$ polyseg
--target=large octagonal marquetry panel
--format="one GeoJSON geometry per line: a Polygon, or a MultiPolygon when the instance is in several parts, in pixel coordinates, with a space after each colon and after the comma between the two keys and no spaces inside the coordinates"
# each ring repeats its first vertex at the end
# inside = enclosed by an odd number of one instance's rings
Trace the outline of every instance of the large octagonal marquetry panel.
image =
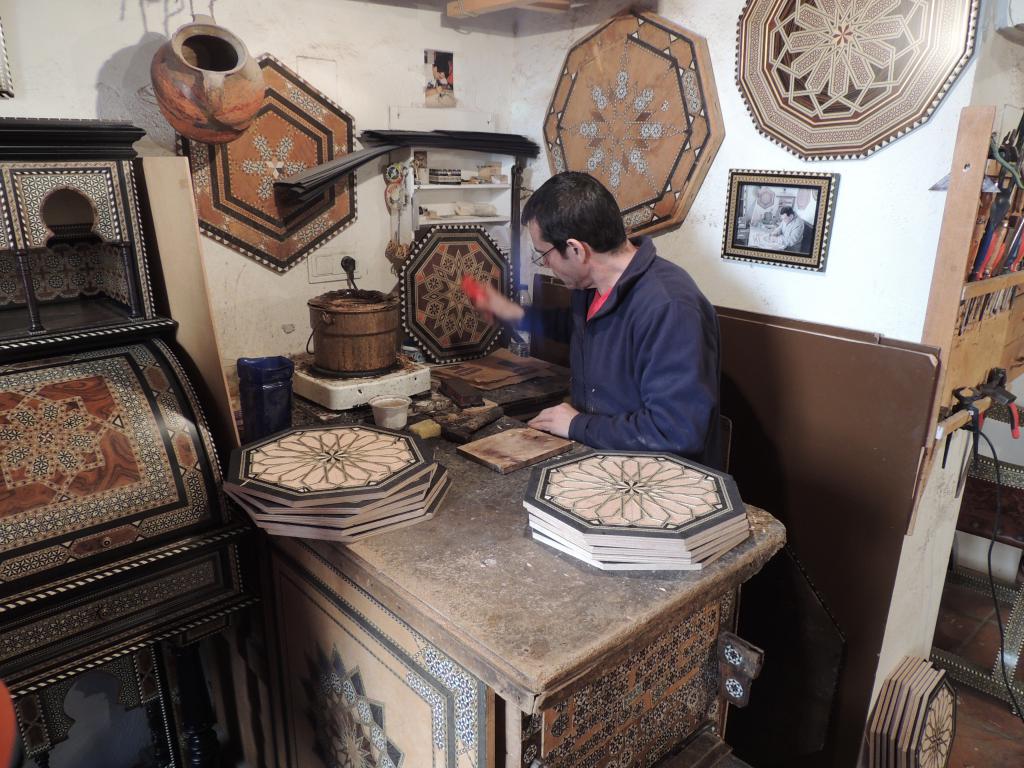
{"type": "Polygon", "coordinates": [[[432,227],[414,246],[411,254],[403,265],[400,282],[401,288],[403,325],[414,340],[435,362],[452,362],[486,355],[498,338],[501,329],[475,311],[461,288],[462,276],[468,276],[481,283],[488,283],[506,297],[511,293],[510,264],[492,238],[480,227],[442,226],[432,227]]]}
{"type": "Polygon", "coordinates": [[[355,181],[351,174],[316,199],[298,204],[275,192],[274,180],[292,175],[352,152],[354,123],[350,115],[276,59],[265,54],[258,59],[267,85],[264,105],[242,137],[225,144],[209,145],[182,139],[182,145],[189,158],[201,230],[205,234],[279,272],[287,271],[354,221],[356,214],[355,181]]]}
{"type": "Polygon", "coordinates": [[[685,217],[723,139],[724,129],[706,39],[656,14],[633,12],[615,17],[572,46],[564,62],[544,124],[544,136],[553,172],[580,171],[594,175],[613,193],[629,233],[651,233],[679,224],[685,217]]]}
{"type": "Polygon", "coordinates": [[[805,159],[862,158],[927,121],[973,52],[979,0],[749,0],[740,17],[736,77],[747,106],[761,132],[805,159]]]}
{"type": "Polygon", "coordinates": [[[535,470],[526,494],[526,503],[584,534],[636,535],[646,537],[684,537],[744,516],[745,508],[732,476],[670,454],[593,450],[548,462],[535,470]]]}
{"type": "Polygon", "coordinates": [[[421,444],[412,436],[376,427],[355,425],[291,428],[233,450],[224,486],[289,507],[305,507],[331,503],[364,502],[384,499],[410,484],[429,479],[434,467],[421,444]]]}

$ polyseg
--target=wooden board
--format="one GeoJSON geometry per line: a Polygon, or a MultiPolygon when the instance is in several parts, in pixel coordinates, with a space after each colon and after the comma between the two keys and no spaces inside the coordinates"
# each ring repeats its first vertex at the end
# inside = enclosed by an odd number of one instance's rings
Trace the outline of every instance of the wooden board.
{"type": "Polygon", "coordinates": [[[147,237],[147,246],[157,252],[152,258],[154,283],[163,286],[167,297],[166,313],[179,322],[174,341],[185,350],[198,371],[202,384],[200,396],[207,395],[215,406],[204,409],[214,431],[215,443],[224,450],[240,446],[240,439],[232,413],[229,391],[221,361],[223,357],[202,256],[197,214],[193,198],[187,158],[147,157],[141,159],[143,181],[141,185],[143,209],[148,208],[152,221],[152,237],[147,237]],[[166,254],[167,262],[174,267],[164,270],[158,254],[166,254]]]}
{"type": "Polygon", "coordinates": [[[518,428],[499,433],[461,446],[457,449],[459,453],[502,474],[508,473],[558,455],[567,451],[573,446],[571,441],[529,428],[518,428]]]}

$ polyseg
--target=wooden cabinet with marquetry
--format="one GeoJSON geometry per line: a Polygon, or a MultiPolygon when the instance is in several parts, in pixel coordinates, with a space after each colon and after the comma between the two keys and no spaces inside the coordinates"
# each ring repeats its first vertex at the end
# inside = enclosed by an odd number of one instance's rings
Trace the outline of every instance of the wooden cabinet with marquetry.
{"type": "MultiPolygon", "coordinates": [[[[139,205],[133,144],[143,133],[130,125],[92,121],[0,120],[0,496],[0,673],[15,697],[28,753],[42,766],[67,727],[57,701],[62,686],[88,670],[153,664],[161,640],[186,644],[254,600],[243,581],[238,544],[250,529],[223,502],[219,464],[203,411],[173,341],[174,321],[156,314],[139,205]]],[[[165,687],[155,684],[128,697],[166,710],[165,687]]],[[[172,738],[163,764],[178,765],[181,758],[172,738]]],[[[205,739],[203,734],[185,723],[185,731],[196,745],[205,739]]],[[[187,658],[178,676],[202,672],[187,658]]]]}

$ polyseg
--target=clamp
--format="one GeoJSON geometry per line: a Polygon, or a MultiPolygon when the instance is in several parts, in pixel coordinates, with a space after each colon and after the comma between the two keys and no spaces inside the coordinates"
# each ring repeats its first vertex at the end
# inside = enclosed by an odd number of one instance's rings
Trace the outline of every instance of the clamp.
{"type": "MultiPolygon", "coordinates": [[[[1016,397],[1005,388],[1007,376],[1006,369],[993,367],[986,382],[978,388],[982,395],[991,397],[994,404],[999,404],[1007,407],[1010,415],[1010,426],[1012,439],[1020,439],[1020,418],[1018,409],[1015,401],[1016,397]]],[[[984,414],[980,415],[979,428],[984,424],[984,414]]]]}

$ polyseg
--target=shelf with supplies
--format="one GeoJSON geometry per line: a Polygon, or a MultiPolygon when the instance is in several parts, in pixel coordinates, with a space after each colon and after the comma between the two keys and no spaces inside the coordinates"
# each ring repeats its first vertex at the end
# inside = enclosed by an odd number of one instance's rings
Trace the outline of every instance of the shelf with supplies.
{"type": "Polygon", "coordinates": [[[465,190],[472,189],[490,190],[497,189],[511,189],[511,183],[477,183],[466,182],[459,184],[414,184],[414,191],[450,190],[453,189],[465,190]]]}
{"type": "Polygon", "coordinates": [[[408,224],[413,233],[421,228],[441,224],[485,225],[502,246],[507,247],[511,238],[508,226],[512,219],[512,158],[459,150],[413,149],[410,172],[407,177],[407,190],[410,202],[408,224]],[[445,183],[442,179],[456,179],[459,181],[445,183]]]}
{"type": "Polygon", "coordinates": [[[950,174],[923,336],[923,342],[940,348],[943,369],[935,408],[937,420],[948,416],[954,404],[954,391],[961,387],[977,387],[986,381],[992,368],[1006,368],[1009,380],[1024,371],[1024,299],[1018,295],[1024,288],[1020,241],[1024,230],[1024,188],[1017,185],[1013,174],[995,160],[995,145],[1002,145],[1001,154],[1021,152],[1022,139],[1016,121],[1009,131],[996,124],[996,108],[989,106],[970,106],[962,111],[950,174]]]}
{"type": "Polygon", "coordinates": [[[506,223],[510,221],[510,216],[445,216],[435,217],[419,216],[419,226],[431,226],[437,224],[493,224],[506,223]]]}

